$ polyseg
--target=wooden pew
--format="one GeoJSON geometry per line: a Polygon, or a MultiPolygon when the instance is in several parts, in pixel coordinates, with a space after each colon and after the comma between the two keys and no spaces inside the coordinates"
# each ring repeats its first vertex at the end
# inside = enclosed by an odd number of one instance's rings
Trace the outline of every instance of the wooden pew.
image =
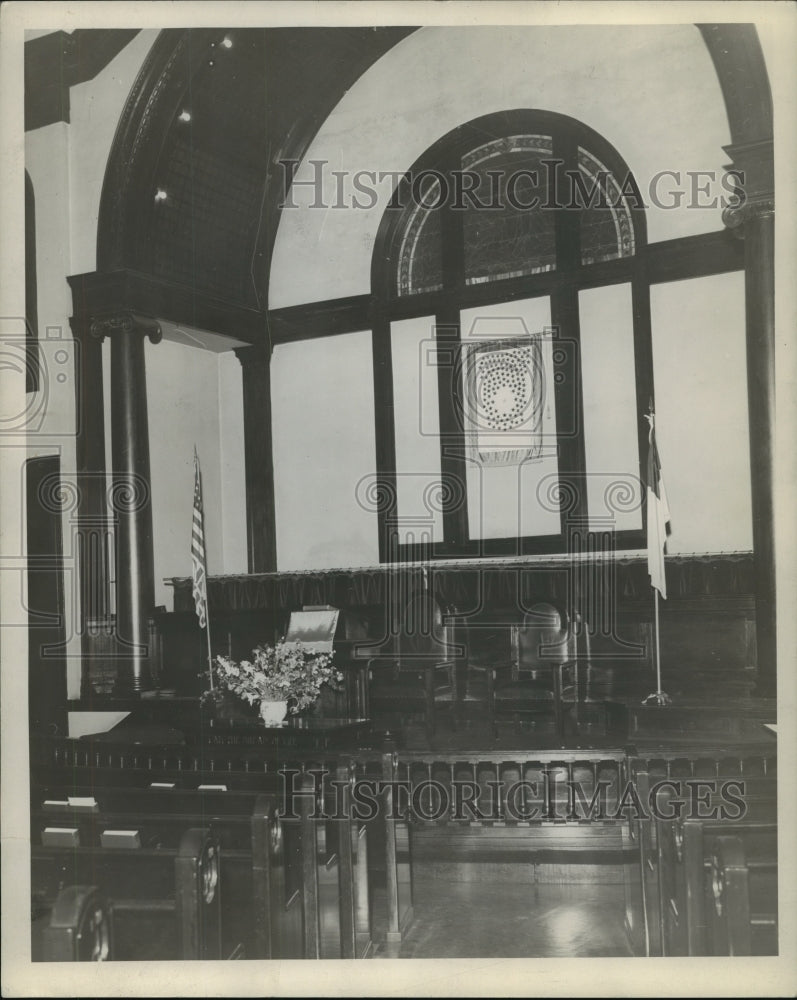
{"type": "Polygon", "coordinates": [[[707,888],[708,936],[712,955],[776,955],[778,951],[777,925],[777,835],[772,833],[767,843],[757,845],[757,850],[738,836],[721,836],[713,838],[710,844],[710,863],[707,888]]]}
{"type": "Polygon", "coordinates": [[[81,844],[100,846],[104,830],[135,827],[143,846],[172,847],[187,823],[207,822],[221,846],[221,865],[226,888],[223,909],[225,955],[237,951],[247,957],[366,957],[371,947],[366,826],[351,821],[350,783],[353,779],[353,765],[340,764],[336,776],[345,793],[340,817],[330,811],[331,819],[317,818],[312,814],[316,799],[314,778],[306,773],[298,787],[300,812],[295,819],[280,819],[278,806],[282,799],[281,783],[274,774],[271,795],[215,790],[97,786],[86,788],[72,786],[67,792],[51,785],[33,790],[33,801],[41,805],[32,812],[32,839],[35,844],[47,824],[57,820],[78,830],[81,844]],[[77,795],[89,804],[70,809],[69,800],[77,795]]]}
{"type": "MultiPolygon", "coordinates": [[[[725,840],[730,835],[738,843],[741,856],[749,855],[763,862],[769,872],[774,872],[774,888],[777,888],[776,802],[768,781],[744,796],[748,812],[740,819],[659,818],[655,821],[658,913],[659,913],[660,954],[701,956],[713,954],[711,919],[716,899],[716,891],[711,878],[712,853],[716,839],[725,840]]],[[[658,795],[659,806],[667,815],[674,793],[665,787],[658,795]]],[[[735,885],[740,877],[735,866],[731,872],[735,885]]],[[[741,898],[738,893],[733,896],[734,905],[741,898]]]]}
{"type": "Polygon", "coordinates": [[[59,893],[48,915],[47,923],[42,929],[38,946],[34,938],[33,959],[48,961],[104,961],[113,959],[111,926],[112,912],[107,900],[95,886],[80,886],[66,886],[59,893]]]}
{"type": "MultiPolygon", "coordinates": [[[[635,955],[651,956],[660,954],[659,911],[655,844],[651,820],[641,814],[637,815],[630,809],[623,828],[624,843],[632,849],[632,863],[624,866],[623,876],[625,903],[625,928],[631,948],[635,955]]],[[[624,776],[624,780],[633,782],[642,803],[648,802],[650,790],[650,775],[645,765],[635,767],[627,761],[624,776]]]]}
{"type": "MultiPolygon", "coordinates": [[[[207,829],[190,828],[184,832],[177,850],[130,847],[83,847],[68,843],[67,827],[52,827],[44,845],[32,845],[32,893],[40,909],[51,908],[50,921],[43,935],[44,957],[72,954],[77,961],[85,952],[78,942],[79,923],[70,922],[68,912],[71,904],[81,918],[90,886],[109,902],[109,956],[118,959],[217,959],[221,957],[221,883],[218,845],[207,829]],[[62,890],[71,887],[77,891],[61,897],[62,890]]],[[[126,845],[134,838],[119,835],[118,840],[126,845]]]]}

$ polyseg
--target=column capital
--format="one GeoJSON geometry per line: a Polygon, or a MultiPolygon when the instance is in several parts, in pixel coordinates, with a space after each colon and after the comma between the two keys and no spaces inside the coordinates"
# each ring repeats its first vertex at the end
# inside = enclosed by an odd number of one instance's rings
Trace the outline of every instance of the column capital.
{"type": "Polygon", "coordinates": [[[92,336],[100,341],[116,334],[123,334],[138,333],[148,337],[154,345],[162,340],[162,329],[160,323],[152,317],[146,316],[127,310],[120,310],[115,312],[94,316],[91,321],[90,330],[92,336]]]}
{"type": "Polygon", "coordinates": [[[734,178],[739,195],[736,204],[729,205],[723,210],[722,219],[725,226],[732,230],[739,230],[738,235],[742,235],[741,228],[745,223],[753,219],[774,214],[774,181],[773,142],[771,138],[732,144],[722,148],[731,157],[732,163],[726,166],[726,171],[734,178]]]}
{"type": "Polygon", "coordinates": [[[244,369],[254,367],[259,365],[266,366],[270,363],[272,351],[272,346],[270,340],[263,343],[234,349],[235,354],[244,369]]]}

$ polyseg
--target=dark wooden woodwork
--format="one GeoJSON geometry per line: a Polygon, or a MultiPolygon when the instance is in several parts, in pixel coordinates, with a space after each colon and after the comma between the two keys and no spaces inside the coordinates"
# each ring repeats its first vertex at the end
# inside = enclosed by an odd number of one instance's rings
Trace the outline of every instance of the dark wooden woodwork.
{"type": "Polygon", "coordinates": [[[263,337],[264,321],[262,312],[208,295],[206,291],[167,281],[129,268],[72,275],[67,279],[72,290],[74,315],[83,318],[91,318],[114,311],[127,310],[233,338],[233,342],[261,343],[263,337]]]}
{"type": "Polygon", "coordinates": [[[775,548],[773,514],[774,382],[774,201],[772,96],[761,46],[754,24],[698,24],[717,72],[728,116],[733,144],[727,148],[734,169],[744,174],[740,185],[746,198],[743,204],[725,209],[724,220],[732,230],[740,226],[744,241],[747,347],[748,396],[754,546],[756,562],[756,621],[761,693],[774,695],[776,688],[775,548]]]}
{"type": "MultiPolygon", "coordinates": [[[[292,788],[296,799],[285,799],[284,775],[279,771],[285,759],[279,752],[270,771],[221,773],[219,761],[187,775],[199,787],[130,786],[124,779],[131,771],[121,767],[106,776],[110,783],[81,785],[76,782],[97,777],[97,768],[75,764],[71,773],[52,767],[41,776],[49,779],[32,787],[31,837],[38,844],[44,829],[58,824],[77,829],[81,847],[99,847],[105,829],[135,829],[144,848],[174,849],[188,825],[207,824],[220,848],[219,871],[224,890],[220,908],[222,957],[265,958],[366,958],[371,948],[367,861],[366,828],[352,815],[351,784],[355,774],[353,764],[340,760],[331,773],[349,793],[339,800],[330,785],[327,810],[329,818],[315,814],[315,780],[309,772],[292,788]],[[69,806],[67,796],[91,797],[95,807],[69,806]],[[251,788],[242,791],[239,779],[245,776],[251,788]]],[[[148,778],[174,785],[172,772],[156,766],[147,772],[148,778]]]]}
{"type": "Polygon", "coordinates": [[[777,677],[776,560],[774,521],[775,373],[774,300],[774,215],[765,211],[753,215],[744,225],[746,276],[747,367],[754,554],[756,567],[756,630],[761,693],[775,696],[777,677]]]}
{"type": "MultiPolygon", "coordinates": [[[[469,537],[465,440],[463,432],[464,421],[461,379],[461,335],[458,309],[445,305],[439,308],[436,318],[435,334],[438,392],[442,510],[444,545],[446,551],[455,554],[466,549],[469,537]]],[[[434,547],[426,542],[426,552],[434,552],[434,547]]],[[[403,544],[398,551],[405,550],[403,544]]]]}
{"type": "Polygon", "coordinates": [[[648,245],[643,257],[650,282],[654,284],[708,276],[742,270],[744,265],[743,249],[727,230],[721,230],[716,232],[672,239],[648,245]]]}
{"type": "Polygon", "coordinates": [[[775,367],[774,264],[774,187],[772,138],[762,123],[756,139],[736,142],[726,148],[735,169],[743,172],[745,201],[724,210],[723,219],[732,232],[742,237],[744,244],[748,407],[750,450],[753,540],[756,575],[755,589],[757,637],[761,695],[775,696],[777,682],[776,601],[776,549],[774,523],[775,367]]]}
{"type": "Polygon", "coordinates": [[[250,572],[268,572],[276,569],[277,557],[272,428],[270,349],[253,347],[235,350],[242,367],[247,536],[248,564],[250,572]]]}
{"type": "Polygon", "coordinates": [[[70,320],[76,350],[75,371],[77,511],[77,534],[79,583],[81,596],[79,629],[84,663],[81,681],[83,691],[90,691],[90,663],[103,664],[114,649],[108,648],[102,653],[99,647],[109,635],[109,568],[110,524],[107,507],[107,497],[102,344],[91,332],[90,320],[82,313],[80,299],[73,301],[74,315],[70,320]]]}
{"type": "MultiPolygon", "coordinates": [[[[342,609],[336,649],[352,680],[347,711],[364,702],[357,692],[358,665],[386,650],[385,644],[391,635],[391,603],[427,586],[446,610],[446,619],[457,626],[456,643],[463,646],[464,659],[483,668],[510,661],[510,631],[532,604],[543,600],[560,609],[577,627],[580,696],[591,700],[635,704],[654,689],[653,605],[644,557],[600,552],[600,558],[514,560],[503,562],[452,560],[403,567],[400,573],[388,566],[357,570],[210,578],[208,588],[217,652],[229,648],[236,659],[283,628],[289,611],[308,603],[329,604],[342,609]]],[[[749,698],[758,680],[753,564],[750,553],[710,557],[674,556],[667,559],[669,599],[660,605],[663,689],[684,704],[708,704],[719,695],[743,700],[749,698]]],[[[156,624],[163,641],[162,684],[188,694],[201,690],[202,636],[193,613],[189,580],[174,580],[176,612],[159,615],[156,624]]],[[[484,701],[483,683],[469,691],[459,682],[459,696],[484,701]]]]}
{"type": "MultiPolygon", "coordinates": [[[[637,259],[646,261],[651,284],[743,270],[744,264],[743,248],[723,229],[712,233],[676,238],[638,248],[637,259]]],[[[535,297],[552,293],[561,287],[574,285],[582,289],[627,282],[629,278],[629,259],[623,258],[586,265],[577,264],[569,273],[546,272],[519,277],[498,279],[462,287],[459,298],[462,309],[535,297]]],[[[374,308],[370,294],[270,310],[268,314],[274,344],[361,330],[371,321],[374,308]]],[[[390,317],[397,320],[435,314],[444,292],[436,291],[393,298],[390,303],[390,317]]]]}
{"type": "Polygon", "coordinates": [[[292,343],[303,340],[365,330],[372,326],[372,299],[370,295],[358,295],[308,304],[269,310],[267,314],[268,332],[272,344],[292,343]]]}
{"type": "MultiPolygon", "coordinates": [[[[145,956],[155,958],[220,959],[220,926],[219,911],[221,887],[218,883],[218,848],[207,829],[192,828],[185,831],[177,848],[46,847],[33,845],[32,850],[32,892],[38,906],[58,906],[57,894],[61,885],[96,886],[110,903],[114,958],[124,960],[145,956]],[[214,893],[208,892],[213,877],[214,893]]],[[[44,960],[65,959],[64,937],[56,923],[52,934],[45,934],[44,960]]]]}
{"type": "Polygon", "coordinates": [[[66,732],[66,628],[64,594],[64,566],[61,519],[63,498],[69,496],[61,481],[60,457],[56,455],[28,459],[25,465],[27,554],[28,563],[27,580],[29,719],[31,732],[66,732]]]}
{"type": "Polygon", "coordinates": [[[94,886],[68,886],[60,891],[55,901],[46,926],[38,929],[34,921],[31,955],[33,961],[42,958],[47,961],[103,961],[113,958],[111,929],[112,913],[107,899],[94,886]]]}
{"type": "Polygon", "coordinates": [[[120,657],[116,681],[117,692],[123,694],[145,690],[150,684],[148,621],[154,606],[154,565],[144,339],[148,337],[155,344],[161,339],[160,325],[148,318],[130,313],[118,313],[93,321],[91,331],[98,339],[111,336],[111,364],[113,485],[111,491],[111,513],[116,526],[117,605],[116,620],[120,657]]]}
{"type": "MultiPolygon", "coordinates": [[[[574,531],[585,530],[588,523],[586,466],[584,436],[578,291],[571,288],[563,288],[551,297],[552,324],[555,332],[553,343],[554,393],[556,416],[559,490],[562,498],[560,510],[560,539],[571,539],[574,531]]],[[[531,553],[537,549],[536,540],[523,539],[523,551],[531,553]]]]}
{"type": "Polygon", "coordinates": [[[372,349],[375,434],[376,479],[374,497],[377,519],[379,560],[384,563],[393,559],[399,547],[396,522],[398,514],[397,503],[395,424],[391,331],[390,321],[385,307],[376,305],[374,315],[371,343],[372,349]]]}
{"type": "Polygon", "coordinates": [[[724,99],[733,142],[738,143],[772,135],[772,97],[764,58],[755,24],[697,24],[712,58],[724,99]]]}
{"type": "MultiPolygon", "coordinates": [[[[746,864],[738,864],[745,852],[762,865],[756,866],[755,877],[764,867],[766,874],[767,909],[774,911],[773,925],[777,917],[777,855],[776,788],[769,779],[745,780],[743,798],[746,814],[738,819],[723,819],[721,813],[709,819],[677,816],[679,809],[672,808],[682,786],[665,784],[657,795],[662,815],[676,818],[656,818],[656,867],[658,872],[659,932],[660,936],[659,953],[665,956],[725,954],[753,954],[751,939],[748,872],[746,864]],[[727,873],[737,884],[722,886],[723,859],[717,857],[715,837],[721,842],[731,834],[739,841],[737,855],[727,873]]],[[[720,811],[721,797],[704,782],[704,812],[720,811]]],[[[772,953],[772,938],[762,942],[761,954],[772,953]]]]}
{"type": "Polygon", "coordinates": [[[713,838],[711,848],[712,895],[714,904],[709,917],[709,937],[714,955],[765,955],[778,953],[777,872],[777,834],[773,829],[763,849],[746,849],[743,839],[735,836],[713,838]]]}

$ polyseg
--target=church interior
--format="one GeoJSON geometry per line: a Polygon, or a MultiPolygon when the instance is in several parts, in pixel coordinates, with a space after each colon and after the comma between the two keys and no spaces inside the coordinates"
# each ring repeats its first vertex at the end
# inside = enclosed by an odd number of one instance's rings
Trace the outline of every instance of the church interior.
{"type": "Polygon", "coordinates": [[[727,24],[79,29],[28,32],[25,42],[25,497],[29,663],[31,946],[32,960],[496,958],[778,955],[776,544],[773,505],[775,370],[773,112],[765,51],[754,24],[727,24]],[[290,687],[287,720],[269,725],[239,685],[282,640],[304,642],[303,685],[333,662],[332,678],[302,702],[290,687]]]}

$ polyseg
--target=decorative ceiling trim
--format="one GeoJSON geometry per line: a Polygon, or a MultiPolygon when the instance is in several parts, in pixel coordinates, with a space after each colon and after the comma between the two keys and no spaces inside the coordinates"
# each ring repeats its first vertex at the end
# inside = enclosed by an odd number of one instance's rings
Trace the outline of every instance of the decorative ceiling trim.
{"type": "Polygon", "coordinates": [[[224,34],[219,29],[165,29],[160,33],[148,55],[128,97],[113,141],[101,193],[97,245],[98,271],[110,271],[135,264],[135,252],[132,243],[139,204],[138,197],[152,182],[162,141],[191,77],[211,47],[212,42],[224,34]]]}

